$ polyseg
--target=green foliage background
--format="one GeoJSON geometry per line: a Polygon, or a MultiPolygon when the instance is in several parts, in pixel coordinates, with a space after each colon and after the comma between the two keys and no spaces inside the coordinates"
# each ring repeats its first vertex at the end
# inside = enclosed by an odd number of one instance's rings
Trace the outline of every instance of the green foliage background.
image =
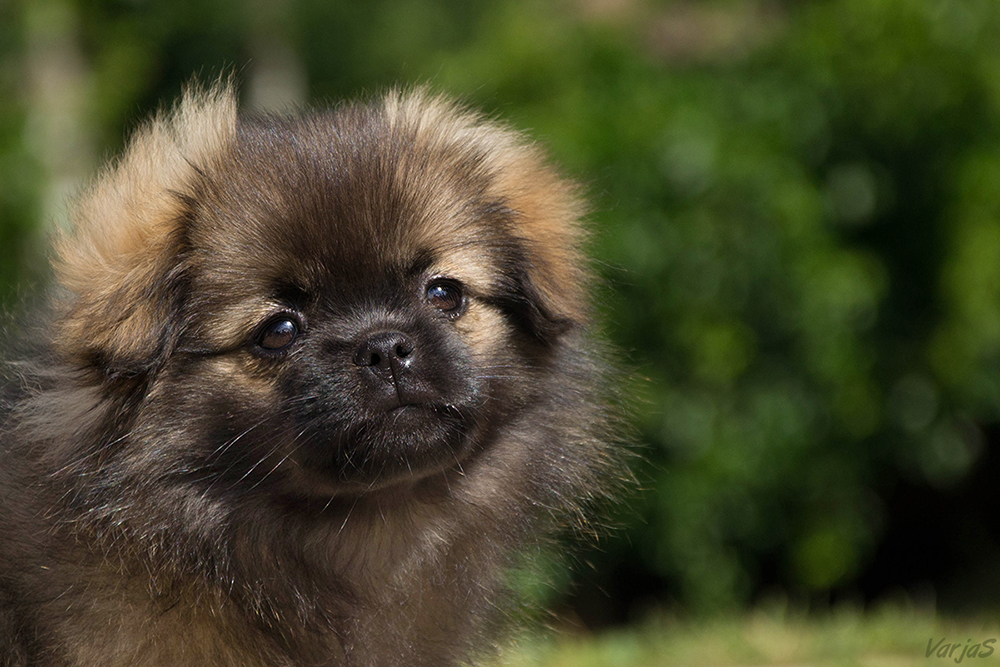
{"type": "MultiPolygon", "coordinates": [[[[1000,6],[993,0],[847,0],[763,2],[586,1],[264,0],[8,0],[0,5],[0,285],[10,301],[16,279],[37,275],[46,171],[33,147],[32,45],[51,33],[74,44],[83,71],[83,122],[99,156],[121,147],[126,131],[195,75],[207,80],[228,70],[252,79],[259,44],[282,44],[297,58],[312,102],[330,102],[397,83],[429,82],[532,132],[592,195],[595,256],[608,285],[601,299],[607,328],[634,370],[627,392],[637,398],[644,489],[623,513],[627,529],[587,558],[598,566],[587,581],[617,591],[599,572],[612,570],[659,582],[667,597],[690,609],[708,611],[738,606],[774,589],[812,601],[864,584],[885,538],[890,499],[902,483],[935,498],[959,491],[992,449],[988,429],[1000,421],[1000,6]]],[[[971,569],[995,556],[995,541],[973,534],[961,554],[971,569]]],[[[927,516],[928,540],[945,529],[927,516]]]]}

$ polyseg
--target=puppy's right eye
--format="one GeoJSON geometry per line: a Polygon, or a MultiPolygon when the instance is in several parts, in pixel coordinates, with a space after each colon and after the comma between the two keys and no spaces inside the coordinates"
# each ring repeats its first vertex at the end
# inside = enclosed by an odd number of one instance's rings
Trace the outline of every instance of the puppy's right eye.
{"type": "Polygon", "coordinates": [[[459,283],[451,279],[438,278],[428,284],[425,295],[427,302],[450,317],[455,318],[462,314],[463,307],[466,303],[459,283]]]}
{"type": "Polygon", "coordinates": [[[288,348],[296,339],[300,332],[299,323],[294,319],[287,316],[281,316],[267,323],[259,334],[257,340],[257,345],[262,349],[268,352],[279,352],[288,348]]]}

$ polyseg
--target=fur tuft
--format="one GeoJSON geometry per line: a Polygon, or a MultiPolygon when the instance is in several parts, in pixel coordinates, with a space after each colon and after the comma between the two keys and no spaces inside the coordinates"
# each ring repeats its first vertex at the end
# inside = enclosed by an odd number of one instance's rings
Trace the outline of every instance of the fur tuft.
{"type": "Polygon", "coordinates": [[[188,203],[195,180],[234,144],[236,129],[236,95],[231,82],[206,90],[190,87],[174,109],[159,115],[135,133],[121,158],[101,173],[72,209],[71,230],[61,232],[55,240],[56,254],[54,267],[59,285],[66,289],[62,299],[56,346],[80,361],[95,353],[116,364],[133,364],[154,357],[162,343],[161,324],[169,318],[169,276],[184,248],[180,222],[189,214],[188,203]]]}

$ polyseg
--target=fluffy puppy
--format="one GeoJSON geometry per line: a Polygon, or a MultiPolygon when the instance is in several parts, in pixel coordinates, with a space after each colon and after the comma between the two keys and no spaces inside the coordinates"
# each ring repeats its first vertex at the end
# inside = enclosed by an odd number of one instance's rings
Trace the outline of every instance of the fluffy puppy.
{"type": "Polygon", "coordinates": [[[72,227],[55,241],[55,287],[31,362],[8,363],[0,472],[0,665],[169,666],[448,665],[472,659],[494,640],[509,607],[504,575],[526,549],[565,526],[586,527],[588,504],[620,476],[603,354],[588,332],[588,271],[581,255],[580,200],[532,144],[510,130],[426,92],[391,93],[376,101],[286,117],[239,115],[231,88],[188,92],[177,106],[138,131],[120,160],[101,174],[73,208],[72,227]]]}

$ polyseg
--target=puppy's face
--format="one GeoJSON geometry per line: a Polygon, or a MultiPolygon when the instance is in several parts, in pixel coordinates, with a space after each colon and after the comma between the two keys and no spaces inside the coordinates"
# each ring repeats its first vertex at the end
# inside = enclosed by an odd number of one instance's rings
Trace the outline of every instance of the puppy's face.
{"type": "MultiPolygon", "coordinates": [[[[462,463],[495,439],[500,424],[530,401],[539,375],[557,373],[550,360],[564,333],[583,318],[574,222],[578,213],[572,194],[516,136],[431,99],[390,97],[385,103],[290,119],[234,119],[199,157],[183,156],[193,167],[169,188],[147,219],[128,217],[102,259],[122,266],[116,273],[96,270],[93,256],[74,256],[64,248],[63,283],[86,282],[62,321],[64,352],[110,377],[141,377],[143,397],[131,429],[145,443],[135,465],[209,490],[254,489],[290,496],[356,493],[417,480],[462,463]]],[[[141,140],[117,171],[105,177],[120,192],[141,140]]],[[[183,108],[171,122],[182,132],[183,108]]],[[[220,112],[207,104],[200,118],[220,112]]]]}
{"type": "MultiPolygon", "coordinates": [[[[162,378],[165,405],[185,403],[184,415],[189,421],[192,465],[223,476],[247,475],[247,480],[290,480],[296,488],[349,490],[386,485],[402,477],[413,478],[460,461],[504,408],[511,386],[527,375],[541,345],[527,320],[519,331],[512,302],[529,296],[504,272],[523,269],[523,258],[503,257],[513,250],[509,214],[494,202],[476,203],[473,183],[442,184],[439,174],[398,174],[384,149],[393,136],[370,137],[372,150],[351,154],[327,139],[336,134],[335,118],[327,118],[306,145],[322,144],[329,154],[283,145],[276,151],[273,127],[247,124],[240,128],[236,149],[218,172],[208,173],[191,215],[183,334],[162,378]]],[[[299,138],[306,129],[290,129],[299,138]]]]}

